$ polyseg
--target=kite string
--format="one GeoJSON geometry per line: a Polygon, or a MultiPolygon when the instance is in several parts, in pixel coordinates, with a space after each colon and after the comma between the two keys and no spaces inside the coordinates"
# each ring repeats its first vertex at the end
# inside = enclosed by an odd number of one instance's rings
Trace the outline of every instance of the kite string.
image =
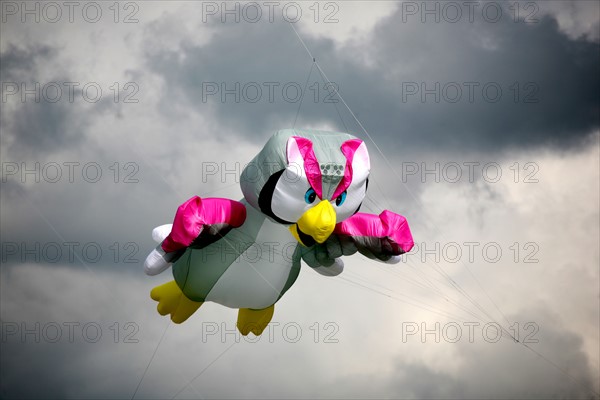
{"type": "MultiPolygon", "coordinates": [[[[498,324],[504,332],[514,339],[516,343],[519,343],[553,365],[559,370],[578,383],[583,385],[583,383],[573,377],[555,363],[551,361],[517,339],[492,317],[472,298],[468,295],[464,289],[440,268],[439,272],[443,274],[459,292],[478,308],[494,322],[498,324]]],[[[421,209],[424,209],[423,205],[401,179],[389,160],[354,113],[333,85],[332,87],[335,92],[353,118],[375,147],[394,175],[401,181],[408,192],[421,209]]],[[[481,290],[510,325],[510,322],[506,316],[500,309],[467,266],[462,263],[481,290]]],[[[290,26],[309,55],[313,60],[316,60],[305,43],[291,22],[290,26]]],[[[321,75],[330,83],[331,82],[318,63],[315,61],[315,64],[321,75]]],[[[584,385],[596,395],[600,394],[587,385],[584,385]]],[[[434,222],[433,226],[442,236],[443,234],[434,222]]]]}
{"type": "MultiPolygon", "coordinates": [[[[429,279],[422,270],[417,267],[413,265],[412,258],[403,258],[409,266],[416,271],[416,272],[422,279],[426,283],[421,283],[416,280],[410,280],[406,277],[402,276],[403,278],[419,287],[424,289],[429,290],[441,296],[445,301],[455,305],[456,306],[481,321],[483,321],[483,319],[480,315],[476,315],[474,312],[463,305],[452,299],[446,294],[429,279]]],[[[435,279],[451,288],[454,288],[447,281],[443,281],[435,279]]],[[[401,276],[393,272],[393,270],[383,270],[394,275],[401,277],[401,276]]]]}
{"type": "MultiPolygon", "coordinates": [[[[417,298],[401,293],[397,293],[393,295],[385,293],[382,291],[372,287],[370,287],[354,280],[356,277],[352,279],[345,277],[339,277],[341,279],[352,283],[363,288],[397,301],[411,305],[414,307],[422,309],[429,312],[443,316],[450,319],[458,320],[462,322],[468,322],[463,317],[446,310],[437,307],[431,304],[422,301],[417,298]]],[[[485,320],[478,318],[482,323],[485,320]]]]}
{"type": "Polygon", "coordinates": [[[217,361],[236,344],[240,342],[234,340],[234,342],[228,347],[223,351],[213,360],[207,365],[193,378],[183,387],[170,398],[174,399],[178,396],[186,389],[191,386],[194,381],[200,376],[217,361]]]}
{"type": "MultiPolygon", "coordinates": [[[[401,179],[392,164],[363,125],[358,119],[334,85],[332,87],[338,97],[342,102],[353,118],[375,147],[392,172],[401,182],[413,199],[423,211],[424,209],[422,204],[418,199],[401,179]]],[[[486,315],[496,322],[488,313],[484,311],[482,307],[478,304],[454,281],[446,274],[445,275],[457,289],[463,295],[486,315]]],[[[294,26],[290,22],[290,25],[296,35],[312,59],[316,60],[298,33],[294,26]]],[[[315,60],[314,62],[318,70],[327,81],[327,82],[331,83],[330,79],[327,76],[318,63],[315,60]]],[[[478,283],[479,286],[489,299],[492,300],[480,283],[478,283]]],[[[507,320],[506,316],[499,309],[496,303],[492,301],[494,305],[507,320]]],[[[442,233],[435,223],[433,225],[440,234],[442,233]]],[[[471,276],[477,281],[476,277],[471,272],[471,276]]],[[[463,266],[469,269],[463,262],[463,266]]],[[[505,328],[504,330],[509,334],[510,334],[505,328]]]]}
{"type": "MultiPolygon", "coordinates": [[[[398,178],[397,174],[389,161],[377,144],[357,118],[333,84],[325,74],[310,51],[301,38],[293,26],[294,31],[313,60],[313,65],[316,65],[318,71],[321,76],[322,80],[332,88],[337,96],[343,103],[355,120],[366,134],[389,166],[398,178]]],[[[433,269],[439,273],[444,275],[456,289],[458,291],[490,319],[495,322],[495,320],[492,316],[452,279],[438,267],[433,269]]],[[[503,312],[499,308],[495,302],[491,298],[472,273],[468,267],[467,268],[473,279],[477,281],[478,285],[502,315],[510,327],[510,323],[503,312]]],[[[379,190],[382,194],[387,204],[390,204],[382,189],[377,182],[375,182],[379,190]]],[[[345,128],[346,126],[337,106],[334,102],[335,108],[345,128]]],[[[510,334],[501,324],[497,324],[508,334],[510,334]]],[[[412,197],[418,202],[415,196],[409,191],[412,197]]],[[[446,301],[450,301],[447,297],[442,295],[446,301]]],[[[374,204],[379,207],[375,201],[371,199],[374,204]]],[[[422,204],[418,204],[423,208],[422,204]]]]}
{"type": "Polygon", "coordinates": [[[315,64],[315,60],[313,58],[313,63],[311,63],[311,66],[303,89],[301,94],[300,101],[299,105],[297,109],[293,125],[293,128],[295,128],[296,124],[299,114],[303,101],[306,91],[307,86],[309,82],[311,74],[315,64]]]}
{"type": "MultiPolygon", "coordinates": [[[[386,270],[378,266],[376,262],[375,265],[377,266],[385,272],[387,272],[402,278],[408,281],[416,286],[425,290],[428,290],[441,296],[446,302],[454,305],[468,314],[475,318],[481,322],[488,322],[480,314],[476,314],[476,312],[466,307],[455,300],[450,298],[447,294],[443,293],[434,283],[429,280],[421,270],[416,267],[412,265],[412,261],[410,258],[406,258],[406,263],[416,270],[418,274],[422,276],[424,282],[430,283],[428,288],[426,285],[415,280],[408,279],[408,277],[401,276],[393,272],[393,270],[386,270]]],[[[445,281],[440,281],[449,287],[454,289],[454,287],[445,281]]],[[[493,319],[487,314],[487,318],[493,319]]],[[[422,302],[421,302],[423,304],[427,304],[422,302]]]]}
{"type": "MultiPolygon", "coordinates": [[[[332,88],[334,89],[333,94],[337,95],[337,91],[335,88],[334,83],[325,81],[325,78],[321,72],[319,68],[318,67],[318,71],[324,84],[325,84],[325,89],[329,89],[332,88]]],[[[337,101],[332,101],[332,102],[341,121],[344,128],[344,132],[349,132],[349,131],[341,114],[337,105],[337,101]]],[[[316,60],[314,57],[313,60],[314,64],[316,64],[316,60]]]]}
{"type": "Polygon", "coordinates": [[[145,377],[154,358],[157,353],[158,349],[164,338],[167,332],[167,331],[171,324],[171,321],[169,320],[167,325],[164,330],[158,342],[148,363],[141,377],[131,398],[131,400],[133,400],[135,397],[145,377]]]}

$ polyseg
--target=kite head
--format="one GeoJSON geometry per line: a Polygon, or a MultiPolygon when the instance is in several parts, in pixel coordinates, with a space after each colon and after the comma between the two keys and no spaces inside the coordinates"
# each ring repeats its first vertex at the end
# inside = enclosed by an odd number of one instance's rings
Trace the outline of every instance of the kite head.
{"type": "Polygon", "coordinates": [[[348,218],[358,211],[366,193],[370,162],[365,143],[350,134],[309,130],[296,130],[290,129],[280,131],[272,137],[261,151],[246,167],[242,173],[241,180],[242,191],[248,203],[276,222],[288,225],[293,236],[302,244],[306,246],[325,242],[334,230],[336,224],[348,218]]]}

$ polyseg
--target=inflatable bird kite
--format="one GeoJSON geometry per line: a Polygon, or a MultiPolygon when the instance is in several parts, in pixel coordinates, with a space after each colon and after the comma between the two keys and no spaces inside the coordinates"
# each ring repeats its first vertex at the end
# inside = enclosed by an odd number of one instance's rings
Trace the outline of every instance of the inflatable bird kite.
{"type": "Polygon", "coordinates": [[[398,262],[400,255],[413,248],[413,240],[406,218],[387,210],[378,215],[358,212],[367,192],[370,163],[365,143],[351,134],[322,131],[289,129],[277,132],[242,172],[240,182],[244,198],[239,201],[221,198],[192,197],[178,208],[173,223],[154,228],[152,236],[159,244],[146,259],[144,266],[147,275],[157,275],[172,265],[174,280],[153,289],[150,296],[158,302],[157,311],[162,315],[170,314],[173,322],[180,323],[186,320],[205,302],[211,301],[239,310],[237,326],[242,335],[252,334],[260,335],[272,318],[275,304],[294,283],[299,275],[301,260],[322,275],[336,276],[343,271],[342,257],[358,252],[370,258],[390,263],[398,262]]]}

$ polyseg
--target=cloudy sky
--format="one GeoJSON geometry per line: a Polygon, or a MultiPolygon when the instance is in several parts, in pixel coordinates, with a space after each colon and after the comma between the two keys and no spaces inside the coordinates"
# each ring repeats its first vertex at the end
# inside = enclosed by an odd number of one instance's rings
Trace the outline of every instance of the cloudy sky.
{"type": "Polygon", "coordinates": [[[121,2],[1,2],[1,143],[0,396],[6,398],[466,398],[598,398],[600,390],[599,164],[600,152],[600,9],[597,1],[479,2],[322,1],[226,2],[158,1],[121,2]],[[371,183],[363,211],[378,213],[386,208],[407,216],[417,245],[398,265],[380,264],[357,255],[345,259],[346,269],[340,277],[322,277],[304,265],[295,286],[277,303],[273,324],[260,338],[241,338],[235,332],[236,310],[208,303],[182,326],[158,315],[148,292],[170,279],[170,271],[155,277],[144,276],[142,262],[153,247],[151,228],[171,221],[176,207],[193,195],[240,199],[239,172],[275,131],[292,126],[350,132],[367,142],[372,162],[371,183]]]}

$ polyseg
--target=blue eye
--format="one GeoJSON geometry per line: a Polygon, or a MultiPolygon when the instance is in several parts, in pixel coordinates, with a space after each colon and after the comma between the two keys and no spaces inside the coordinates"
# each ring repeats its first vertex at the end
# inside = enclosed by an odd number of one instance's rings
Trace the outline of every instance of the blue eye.
{"type": "Polygon", "coordinates": [[[337,197],[335,201],[335,202],[337,206],[341,206],[344,202],[346,198],[347,194],[347,192],[345,191],[337,197]]]}
{"type": "Polygon", "coordinates": [[[308,189],[305,195],[305,202],[308,204],[312,204],[316,199],[316,192],[314,191],[315,190],[311,188],[309,189],[308,189]]]}

